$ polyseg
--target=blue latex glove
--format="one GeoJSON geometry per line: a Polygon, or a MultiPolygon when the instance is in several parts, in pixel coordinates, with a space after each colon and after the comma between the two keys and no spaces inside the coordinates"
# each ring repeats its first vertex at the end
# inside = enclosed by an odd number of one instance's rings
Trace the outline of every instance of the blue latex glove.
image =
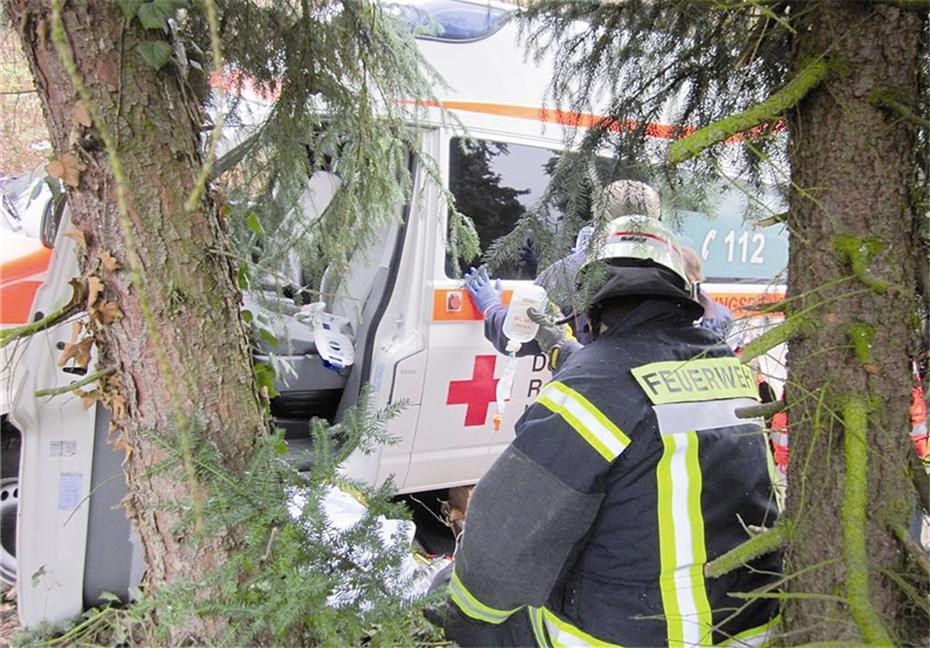
{"type": "Polygon", "coordinates": [[[478,309],[484,314],[493,306],[501,304],[501,284],[499,278],[492,287],[491,280],[488,275],[486,269],[482,268],[477,270],[473,267],[464,275],[465,285],[472,297],[478,309]]]}

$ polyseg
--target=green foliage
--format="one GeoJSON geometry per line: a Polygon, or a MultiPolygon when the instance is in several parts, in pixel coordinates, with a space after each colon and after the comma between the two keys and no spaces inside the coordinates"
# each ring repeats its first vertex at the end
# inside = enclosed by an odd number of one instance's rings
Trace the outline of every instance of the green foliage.
{"type": "Polygon", "coordinates": [[[865,365],[874,364],[874,359],[872,349],[872,342],[874,337],[875,331],[874,327],[868,324],[859,322],[849,325],[849,336],[852,348],[857,358],[861,364],[865,365]]]}
{"type": "Polygon", "coordinates": [[[893,645],[891,638],[870,599],[869,566],[866,536],[868,501],[868,404],[863,396],[852,396],[847,399],[843,406],[845,472],[844,481],[844,499],[841,507],[842,515],[844,550],[844,561],[846,565],[846,588],[850,613],[866,643],[876,643],[880,645],[893,645]]]}
{"type": "MultiPolygon", "coordinates": [[[[401,561],[414,549],[398,539],[386,543],[378,531],[380,514],[393,519],[409,519],[407,508],[392,501],[392,484],[376,489],[340,478],[337,468],[356,449],[367,451],[388,440],[383,425],[400,411],[402,403],[379,412],[371,411],[368,393],[365,389],[358,404],[334,427],[315,419],[311,425],[316,460],[310,473],[298,472],[282,455],[283,431],[258,438],[253,457],[242,472],[229,473],[217,448],[204,435],[202,426],[189,421],[175,435],[192,438],[196,476],[206,492],[202,510],[203,526],[195,529],[191,503],[179,500],[169,506],[182,517],[177,530],[196,546],[210,547],[223,538],[243,538],[222,568],[208,575],[205,582],[180,581],[158,590],[138,593],[138,600],[126,609],[102,608],[88,611],[71,629],[56,628],[22,638],[31,645],[104,644],[166,645],[172,630],[181,627],[189,612],[228,619],[227,629],[217,645],[409,646],[436,640],[435,631],[419,614],[433,599],[408,600],[406,593],[414,576],[401,573],[401,561]],[[323,501],[335,486],[366,504],[367,512],[356,525],[338,529],[324,512],[323,501]]],[[[159,441],[168,457],[154,472],[181,470],[184,460],[175,438],[159,441]]]]}
{"type": "MultiPolygon", "coordinates": [[[[223,191],[229,198],[229,222],[239,255],[265,268],[280,269],[299,256],[303,284],[317,284],[326,267],[344,268],[353,252],[375,240],[384,226],[400,219],[412,185],[412,157],[416,155],[417,140],[411,113],[399,99],[431,99],[431,73],[416,51],[412,35],[383,7],[370,0],[297,4],[284,0],[255,3],[232,0],[216,1],[225,63],[237,72],[230,77],[226,95],[227,129],[243,142],[217,163],[225,170],[223,191]],[[240,99],[238,91],[248,85],[274,102],[269,111],[255,111],[255,105],[240,99]],[[332,200],[307,193],[308,180],[316,175],[326,186],[339,186],[332,200]],[[247,213],[257,214],[264,233],[253,238],[254,221],[247,213]],[[308,203],[320,208],[315,214],[304,211],[308,203]]],[[[209,29],[201,12],[190,12],[181,26],[181,35],[204,51],[209,29]]],[[[420,173],[432,174],[430,165],[421,160],[420,173]]]]}
{"type": "Polygon", "coordinates": [[[890,282],[876,277],[871,273],[868,266],[873,259],[885,246],[881,241],[873,238],[860,238],[850,235],[839,235],[834,242],[834,247],[839,258],[849,264],[854,276],[869,288],[878,293],[882,293],[890,287],[890,282]]]}
{"type": "Polygon", "coordinates": [[[161,69],[170,59],[172,51],[171,46],[168,42],[160,40],[140,42],[136,47],[137,52],[141,55],[147,65],[157,70],[161,69]]]}
{"type": "Polygon", "coordinates": [[[780,517],[774,527],[760,531],[741,544],[706,564],[704,570],[706,576],[710,578],[718,578],[740,567],[765,554],[781,549],[787,542],[791,534],[790,522],[785,517],[780,517]]]}
{"type": "MultiPolygon", "coordinates": [[[[791,30],[788,3],[657,1],[642,0],[615,2],[579,0],[543,0],[531,4],[524,14],[523,33],[529,46],[539,55],[549,53],[556,62],[549,97],[559,108],[604,115],[604,119],[573,142],[587,161],[606,153],[629,168],[642,168],[657,149],[655,135],[672,138],[684,135],[695,125],[714,123],[764,102],[778,88],[784,87],[788,81],[791,30]],[[581,30],[575,20],[587,23],[581,30]]],[[[755,185],[765,181],[764,166],[783,161],[785,139],[772,120],[753,131],[753,140],[715,148],[685,166],[680,174],[665,170],[663,190],[663,201],[674,202],[678,193],[708,192],[738,162],[755,185]]],[[[663,173],[658,164],[648,175],[663,173]]]]}
{"type": "MultiPolygon", "coordinates": [[[[185,0],[149,0],[141,3],[123,3],[129,5],[129,9],[135,9],[135,15],[146,29],[163,29],[167,28],[169,19],[175,16],[178,10],[187,7],[189,3],[185,0]]],[[[127,14],[127,8],[123,8],[124,14],[127,14]]],[[[127,15],[130,19],[133,16],[127,15]]]]}
{"type": "Polygon", "coordinates": [[[473,220],[469,217],[454,209],[450,209],[449,222],[448,248],[453,266],[453,274],[457,277],[461,276],[461,266],[460,261],[468,261],[478,257],[481,253],[480,240],[473,220]]]}
{"type": "Polygon", "coordinates": [[[826,60],[818,59],[811,63],[781,89],[760,103],[742,112],[724,117],[713,124],[702,128],[670,144],[667,154],[669,163],[673,165],[694,157],[712,145],[718,143],[754,128],[769,126],[783,115],[785,111],[797,104],[811,89],[822,81],[830,70],[830,66],[826,60]]]}

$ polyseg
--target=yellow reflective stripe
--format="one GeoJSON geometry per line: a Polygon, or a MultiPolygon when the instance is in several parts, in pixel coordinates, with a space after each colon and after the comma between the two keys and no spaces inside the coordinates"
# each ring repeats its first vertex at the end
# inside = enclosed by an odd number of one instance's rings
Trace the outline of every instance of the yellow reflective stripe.
{"type": "Polygon", "coordinates": [[[734,357],[664,361],[652,363],[632,369],[632,374],[653,404],[662,404],[736,398],[752,398],[759,401],[759,393],[751,368],[743,364],[734,357]]]}
{"type": "Polygon", "coordinates": [[[499,624],[505,621],[515,612],[520,609],[519,607],[509,610],[498,610],[486,605],[477,599],[464,585],[453,568],[451,581],[449,585],[450,599],[468,616],[477,620],[493,624],[499,624]]]}
{"type": "Polygon", "coordinates": [[[559,382],[552,382],[545,387],[536,401],[559,415],[607,461],[611,462],[630,445],[630,439],[608,418],[580,393],[559,382]]]}
{"type": "Polygon", "coordinates": [[[618,645],[598,639],[565,621],[561,619],[547,609],[542,608],[547,630],[553,646],[557,648],[588,646],[595,648],[622,648],[618,645]]]}
{"type": "Polygon", "coordinates": [[[538,648],[549,648],[550,645],[546,637],[544,626],[543,613],[542,608],[529,607],[528,610],[532,629],[538,648]]]}
{"type": "Polygon", "coordinates": [[[712,643],[712,613],[706,593],[703,571],[706,556],[703,517],[700,503],[702,479],[698,457],[699,448],[697,432],[662,436],[664,450],[657,467],[657,486],[660,553],[660,592],[666,619],[669,647],[707,645],[712,643]]]}
{"type": "Polygon", "coordinates": [[[781,615],[777,615],[766,623],[756,627],[748,629],[737,634],[728,639],[723,645],[726,648],[730,648],[749,647],[761,645],[769,640],[774,630],[783,623],[781,615]]]}

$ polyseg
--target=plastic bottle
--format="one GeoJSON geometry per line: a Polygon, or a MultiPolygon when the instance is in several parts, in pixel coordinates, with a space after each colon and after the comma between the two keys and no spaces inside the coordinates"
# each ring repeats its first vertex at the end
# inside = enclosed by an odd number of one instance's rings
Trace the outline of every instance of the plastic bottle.
{"type": "Polygon", "coordinates": [[[543,287],[533,284],[519,286],[513,293],[509,307],[503,326],[503,334],[510,340],[520,344],[528,342],[534,338],[540,326],[531,320],[527,314],[529,307],[541,312],[545,311],[547,294],[543,287]]]}
{"type": "Polygon", "coordinates": [[[501,376],[496,386],[496,398],[497,412],[492,419],[495,431],[499,431],[507,401],[511,399],[512,387],[516,370],[517,362],[515,354],[521,344],[533,340],[540,326],[531,320],[527,314],[527,310],[532,307],[539,311],[545,311],[547,297],[546,292],[540,285],[520,286],[514,291],[503,326],[503,333],[509,340],[507,346],[508,358],[501,376]]]}

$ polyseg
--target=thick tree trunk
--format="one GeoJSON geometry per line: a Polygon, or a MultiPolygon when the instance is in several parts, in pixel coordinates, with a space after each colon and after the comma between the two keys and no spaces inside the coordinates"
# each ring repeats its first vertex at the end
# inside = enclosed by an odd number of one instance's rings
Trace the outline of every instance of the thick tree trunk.
{"type": "Polygon", "coordinates": [[[805,335],[790,345],[788,390],[791,447],[787,512],[796,527],[786,558],[789,593],[806,597],[789,599],[785,607],[791,643],[845,639],[882,641],[882,625],[896,642],[911,639],[900,590],[888,575],[902,571],[903,554],[890,526],[906,526],[914,492],[907,477],[910,387],[909,352],[915,310],[917,253],[915,214],[910,203],[916,141],[911,125],[874,104],[876,93],[891,93],[904,103],[916,107],[920,16],[885,3],[822,1],[796,3],[801,16],[797,29],[795,64],[797,69],[823,53],[836,64],[834,77],[806,96],[790,117],[792,188],[790,199],[791,252],[789,294],[799,298],[790,311],[796,318],[807,312],[813,320],[805,335]],[[860,404],[867,412],[867,470],[849,468],[852,455],[843,448],[861,437],[852,424],[860,404]],[[860,523],[856,519],[857,503],[846,492],[862,480],[867,497],[860,523]],[[857,564],[857,534],[863,534],[867,566],[857,564]],[[869,277],[888,282],[886,288],[869,277]],[[861,343],[857,354],[853,338],[861,343]]]}
{"type": "MultiPolygon", "coordinates": [[[[116,367],[115,378],[107,381],[105,399],[113,410],[120,447],[129,451],[126,469],[130,493],[125,504],[145,546],[148,584],[156,586],[186,578],[196,583],[222,565],[238,538],[229,535],[195,546],[178,510],[195,510],[202,493],[194,471],[184,469],[183,461],[167,472],[150,470],[177,451],[202,438],[215,445],[226,468],[243,468],[256,437],[266,426],[251,369],[247,335],[239,315],[239,295],[222,221],[209,195],[190,214],[183,205],[192,190],[201,164],[200,146],[201,112],[191,91],[171,63],[157,71],[147,66],[135,49],[140,40],[160,37],[157,31],[143,30],[137,20],[125,22],[116,2],[97,0],[64,3],[63,24],[81,78],[118,142],[118,156],[125,174],[131,232],[122,226],[117,206],[116,182],[96,125],[86,127],[85,109],[52,41],[51,15],[46,3],[38,0],[6,0],[10,19],[19,31],[42,101],[57,159],[71,153],[81,166],[78,185],[68,190],[73,226],[85,236],[86,250],[82,264],[85,275],[97,275],[106,288],[90,309],[119,308],[121,319],[98,316],[94,325],[101,366],[116,367]],[[138,268],[131,261],[131,248],[139,256],[138,268]],[[133,270],[138,270],[138,284],[131,283],[133,270]],[[119,262],[115,270],[107,255],[119,262]]],[[[194,637],[207,641],[223,628],[222,620],[191,617],[175,638],[194,637]]]]}

